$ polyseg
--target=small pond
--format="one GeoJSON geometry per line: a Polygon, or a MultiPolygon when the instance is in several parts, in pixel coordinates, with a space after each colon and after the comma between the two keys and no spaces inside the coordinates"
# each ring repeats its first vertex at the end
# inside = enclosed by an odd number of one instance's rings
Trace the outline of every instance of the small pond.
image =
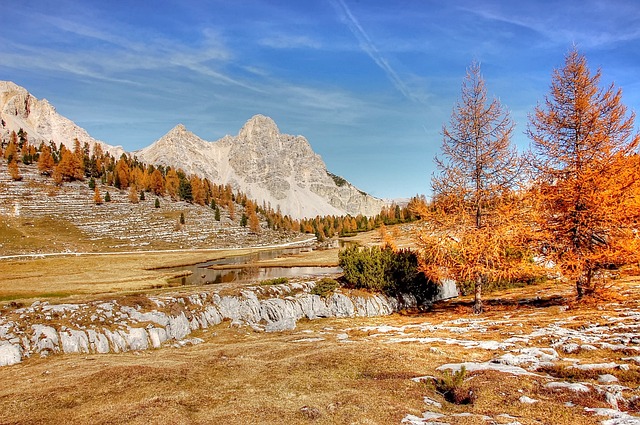
{"type": "Polygon", "coordinates": [[[269,250],[260,250],[249,254],[230,257],[199,263],[192,265],[167,269],[176,274],[189,274],[184,276],[180,276],[169,280],[169,284],[192,285],[201,285],[227,283],[244,283],[259,282],[267,279],[301,277],[309,277],[341,273],[341,268],[337,267],[250,267],[246,264],[312,251],[311,247],[298,247],[294,248],[284,248],[269,250]],[[220,269],[214,267],[218,266],[228,266],[237,265],[239,267],[220,269]]]}

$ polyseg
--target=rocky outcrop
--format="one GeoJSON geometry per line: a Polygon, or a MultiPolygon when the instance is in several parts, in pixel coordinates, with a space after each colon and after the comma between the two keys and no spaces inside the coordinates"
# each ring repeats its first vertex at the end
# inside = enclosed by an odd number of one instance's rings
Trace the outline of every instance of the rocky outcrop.
{"type": "Polygon", "coordinates": [[[268,203],[275,209],[279,208],[282,212],[295,218],[312,217],[319,215],[377,215],[385,203],[359,190],[345,180],[328,172],[326,166],[319,155],[314,152],[309,143],[303,136],[294,136],[281,133],[273,120],[261,115],[255,115],[245,124],[236,136],[226,136],[215,142],[206,142],[187,130],[184,126],[179,125],[149,147],[136,152],[138,157],[148,163],[177,166],[190,173],[199,174],[217,183],[230,184],[260,202],[268,203]]]}
{"type": "Polygon", "coordinates": [[[57,146],[61,143],[72,149],[76,138],[82,146],[86,142],[92,150],[96,144],[100,144],[103,152],[108,152],[117,158],[125,151],[120,147],[112,146],[91,137],[86,131],[67,118],[57,113],[56,109],[45,99],[39,100],[28,92],[25,88],[21,87],[10,81],[0,81],[0,139],[9,140],[9,136],[12,131],[18,133],[20,129],[27,133],[28,142],[38,147],[41,142],[48,143],[52,140],[57,146]]]}
{"type": "Polygon", "coordinates": [[[126,299],[92,303],[51,305],[37,301],[28,307],[18,309],[0,318],[0,366],[12,365],[27,357],[35,355],[46,356],[57,353],[102,353],[146,350],[167,345],[181,345],[202,342],[197,338],[188,338],[193,331],[221,324],[225,320],[232,326],[247,326],[258,332],[276,332],[294,329],[300,318],[315,319],[330,317],[367,317],[387,315],[404,308],[416,306],[416,299],[411,296],[395,298],[381,294],[353,295],[348,291],[336,292],[326,297],[310,294],[315,282],[304,282],[281,285],[248,287],[236,296],[222,296],[215,292],[203,292],[179,296],[151,296],[134,306],[128,305],[126,299]],[[154,305],[156,309],[143,308],[139,305],[154,305]]]}

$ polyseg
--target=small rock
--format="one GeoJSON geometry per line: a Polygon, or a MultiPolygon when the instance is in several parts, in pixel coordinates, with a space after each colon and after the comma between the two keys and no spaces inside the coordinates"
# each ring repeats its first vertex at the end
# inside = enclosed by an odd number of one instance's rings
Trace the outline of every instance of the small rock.
{"type": "Polygon", "coordinates": [[[570,343],[566,344],[561,347],[562,351],[568,354],[574,353],[580,350],[580,346],[578,344],[574,343],[570,343]]]}
{"type": "Polygon", "coordinates": [[[599,383],[604,384],[609,384],[614,382],[618,382],[618,377],[617,379],[614,375],[608,374],[602,374],[604,375],[599,375],[598,380],[599,383]]]}
{"type": "Polygon", "coordinates": [[[538,400],[530,398],[531,397],[525,396],[521,396],[519,399],[520,402],[524,404],[533,404],[538,402],[538,400]]]}
{"type": "Polygon", "coordinates": [[[320,411],[316,408],[311,406],[303,406],[300,410],[300,411],[305,418],[313,420],[318,419],[321,415],[320,411]]]}
{"type": "Polygon", "coordinates": [[[557,382],[551,382],[547,384],[546,383],[545,387],[553,389],[566,389],[575,392],[590,392],[590,388],[583,384],[579,383],[557,382]]]}

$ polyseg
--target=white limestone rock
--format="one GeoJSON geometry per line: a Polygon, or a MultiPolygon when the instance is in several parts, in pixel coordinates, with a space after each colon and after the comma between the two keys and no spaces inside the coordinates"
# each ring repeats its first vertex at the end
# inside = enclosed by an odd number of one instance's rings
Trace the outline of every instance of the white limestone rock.
{"type": "Polygon", "coordinates": [[[51,140],[65,144],[69,149],[73,149],[74,140],[79,139],[81,146],[87,143],[92,151],[97,143],[101,146],[103,151],[111,153],[115,158],[119,158],[124,151],[121,147],[112,146],[93,138],[83,129],[65,117],[57,113],[54,107],[45,99],[39,100],[29,93],[26,89],[8,81],[0,81],[0,114],[5,122],[6,126],[0,129],[0,138],[7,140],[11,131],[18,132],[21,128],[27,132],[30,144],[37,146],[42,142],[47,143],[51,140]]]}
{"type": "Polygon", "coordinates": [[[41,353],[46,352],[60,352],[60,340],[57,331],[52,327],[44,325],[34,324],[32,328],[34,332],[31,339],[35,352],[41,353]]]}
{"type": "Polygon", "coordinates": [[[191,333],[191,329],[190,324],[184,312],[175,317],[169,316],[169,325],[165,328],[168,334],[171,339],[180,340],[184,338],[191,333]]]}
{"type": "Polygon", "coordinates": [[[0,342],[0,366],[7,366],[16,364],[21,362],[22,356],[21,351],[19,346],[7,343],[0,342]]]}
{"type": "Polygon", "coordinates": [[[79,330],[67,329],[59,332],[62,349],[63,352],[68,354],[71,353],[89,353],[89,341],[87,335],[84,331],[79,330]]]}
{"type": "Polygon", "coordinates": [[[122,335],[126,340],[130,350],[136,351],[145,350],[149,348],[149,341],[147,331],[143,328],[131,328],[128,334],[122,335]]]}
{"type": "Polygon", "coordinates": [[[125,338],[121,335],[119,331],[111,331],[105,328],[105,334],[110,343],[114,353],[116,353],[128,351],[128,347],[125,338]]]}
{"type": "Polygon", "coordinates": [[[110,348],[108,338],[103,334],[96,331],[92,329],[87,330],[87,334],[91,350],[94,352],[102,354],[110,352],[110,348]]]}
{"type": "Polygon", "coordinates": [[[167,341],[169,337],[165,329],[163,328],[151,327],[153,328],[148,329],[149,338],[151,342],[153,348],[160,348],[163,343],[167,341]]]}

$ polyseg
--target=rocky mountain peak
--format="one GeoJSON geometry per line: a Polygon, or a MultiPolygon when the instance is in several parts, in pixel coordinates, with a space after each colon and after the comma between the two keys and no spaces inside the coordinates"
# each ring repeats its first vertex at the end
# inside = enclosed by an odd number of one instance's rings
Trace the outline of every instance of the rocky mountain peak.
{"type": "Polygon", "coordinates": [[[29,143],[38,146],[41,142],[48,143],[52,141],[57,144],[61,143],[73,149],[74,140],[78,139],[81,144],[87,143],[91,149],[97,144],[101,145],[103,151],[111,153],[117,159],[124,151],[121,147],[109,145],[93,138],[83,129],[65,117],[57,113],[56,109],[46,99],[39,100],[24,88],[10,81],[0,81],[0,115],[3,125],[0,126],[0,138],[7,141],[12,130],[17,132],[21,129],[28,134],[29,143]]]}
{"type": "Polygon", "coordinates": [[[262,139],[275,139],[280,133],[276,123],[270,118],[266,116],[258,114],[249,119],[241,129],[237,137],[242,140],[250,140],[250,141],[262,139]]]}

